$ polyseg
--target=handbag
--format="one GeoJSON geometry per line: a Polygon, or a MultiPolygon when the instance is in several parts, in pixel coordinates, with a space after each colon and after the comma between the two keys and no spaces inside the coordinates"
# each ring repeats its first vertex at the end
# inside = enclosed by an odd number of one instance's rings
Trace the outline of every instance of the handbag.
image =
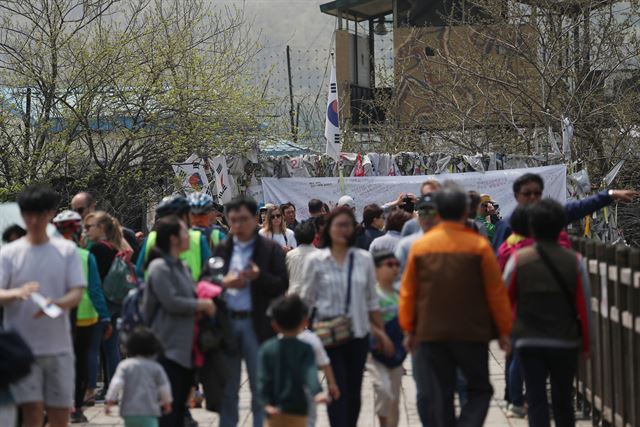
{"type": "Polygon", "coordinates": [[[354,256],[352,252],[349,257],[348,280],[344,314],[330,319],[317,321],[314,325],[314,331],[321,341],[325,348],[331,348],[336,347],[347,342],[353,338],[353,333],[351,320],[348,314],[351,300],[351,288],[352,282],[353,260],[354,256]]]}
{"type": "Polygon", "coordinates": [[[575,305],[575,301],[572,295],[569,287],[558,270],[552,262],[548,254],[538,245],[536,245],[536,250],[545,265],[551,273],[555,280],[559,285],[572,313],[572,316],[576,319],[578,335],[582,337],[582,325],[575,305]]]}

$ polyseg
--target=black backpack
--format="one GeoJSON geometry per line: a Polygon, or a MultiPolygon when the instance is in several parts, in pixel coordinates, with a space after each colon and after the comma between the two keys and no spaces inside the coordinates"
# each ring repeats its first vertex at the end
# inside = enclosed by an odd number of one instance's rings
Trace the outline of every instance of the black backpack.
{"type": "Polygon", "coordinates": [[[28,375],[31,370],[31,366],[34,361],[34,356],[29,346],[17,332],[13,331],[0,330],[0,389],[4,388],[28,375]]]}

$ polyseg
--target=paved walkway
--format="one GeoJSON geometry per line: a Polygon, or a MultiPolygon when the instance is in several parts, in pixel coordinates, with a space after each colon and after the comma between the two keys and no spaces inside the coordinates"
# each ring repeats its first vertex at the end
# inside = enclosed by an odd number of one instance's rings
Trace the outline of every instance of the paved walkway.
{"type": "MultiPolygon", "coordinates": [[[[505,385],[504,374],[504,355],[495,344],[491,346],[490,361],[490,375],[494,390],[494,395],[485,424],[489,427],[502,427],[507,426],[524,427],[528,425],[526,420],[507,418],[505,404],[502,399],[505,385]]],[[[416,427],[420,425],[415,403],[415,386],[411,373],[411,364],[407,361],[405,365],[407,372],[403,379],[401,395],[401,412],[400,427],[416,427]]],[[[370,375],[365,375],[363,390],[363,404],[359,420],[358,426],[375,427],[379,425],[374,410],[373,389],[370,375]]],[[[120,418],[114,415],[108,416],[104,414],[104,409],[102,405],[98,405],[84,412],[90,421],[86,426],[119,427],[123,425],[120,418]]],[[[239,426],[246,427],[252,427],[250,408],[250,395],[248,383],[245,378],[241,389],[240,408],[241,416],[239,426]]],[[[199,409],[193,409],[192,414],[199,423],[200,427],[218,427],[218,415],[199,409]]],[[[325,409],[319,407],[317,427],[328,427],[329,425],[325,409]]],[[[587,427],[592,426],[590,422],[581,421],[576,424],[580,427],[587,427]]]]}

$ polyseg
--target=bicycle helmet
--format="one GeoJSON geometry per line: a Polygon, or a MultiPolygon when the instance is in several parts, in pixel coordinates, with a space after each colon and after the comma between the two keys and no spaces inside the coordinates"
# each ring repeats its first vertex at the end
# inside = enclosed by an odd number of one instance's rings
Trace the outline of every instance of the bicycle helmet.
{"type": "Polygon", "coordinates": [[[77,212],[69,210],[64,210],[56,215],[53,220],[53,223],[59,223],[71,221],[74,222],[81,222],[82,220],[81,216],[77,212]]]}
{"type": "Polygon", "coordinates": [[[189,204],[186,198],[179,195],[170,196],[164,197],[156,207],[155,212],[158,219],[165,216],[174,214],[180,216],[181,216],[189,212],[190,209],[189,204]]]}
{"type": "Polygon", "coordinates": [[[212,197],[208,194],[201,192],[196,192],[188,195],[188,200],[191,212],[192,213],[197,215],[204,214],[213,210],[214,206],[214,202],[212,197]]]}

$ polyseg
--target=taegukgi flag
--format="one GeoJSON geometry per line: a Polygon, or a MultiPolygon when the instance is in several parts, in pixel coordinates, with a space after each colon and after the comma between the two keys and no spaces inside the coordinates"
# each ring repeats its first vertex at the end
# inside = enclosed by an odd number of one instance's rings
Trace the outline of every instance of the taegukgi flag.
{"type": "Polygon", "coordinates": [[[332,58],[331,74],[328,98],[327,107],[325,127],[325,136],[327,141],[326,150],[326,154],[337,161],[340,157],[342,146],[340,138],[338,98],[335,65],[332,58]]]}

